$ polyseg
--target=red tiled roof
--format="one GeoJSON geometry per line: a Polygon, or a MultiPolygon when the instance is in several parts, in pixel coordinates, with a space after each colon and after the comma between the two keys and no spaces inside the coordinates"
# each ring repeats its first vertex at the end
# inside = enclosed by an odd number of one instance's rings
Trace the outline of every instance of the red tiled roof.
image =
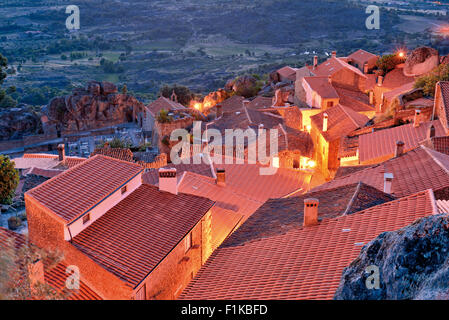
{"type": "Polygon", "coordinates": [[[358,62],[361,62],[362,64],[369,61],[370,60],[377,57],[376,55],[366,51],[362,49],[360,49],[356,51],[348,56],[347,58],[352,59],[358,62]]]}
{"type": "Polygon", "coordinates": [[[64,170],[68,168],[71,168],[81,163],[86,160],[85,158],[75,157],[65,157],[65,160],[60,162],[58,155],[48,154],[24,154],[22,158],[17,158],[13,159],[16,164],[17,168],[21,169],[34,167],[42,169],[60,169],[64,170]]]}
{"type": "Polygon", "coordinates": [[[97,148],[92,152],[91,157],[96,155],[99,154],[103,155],[117,159],[126,161],[131,162],[135,162],[134,160],[134,156],[131,150],[127,148],[118,148],[105,147],[101,148],[97,148]]]}
{"type": "Polygon", "coordinates": [[[314,91],[324,99],[336,99],[340,98],[336,91],[332,85],[329,81],[329,78],[326,76],[318,76],[314,77],[304,77],[304,81],[305,81],[309,84],[310,88],[314,91]]]}
{"type": "Polygon", "coordinates": [[[243,112],[243,102],[245,99],[244,97],[236,95],[235,95],[217,104],[221,106],[222,106],[222,111],[225,112],[239,112],[237,111],[243,112]]]}
{"type": "Polygon", "coordinates": [[[448,155],[449,155],[449,136],[443,136],[439,137],[435,137],[431,138],[432,145],[432,149],[433,149],[438,152],[448,155]]]}
{"type": "Polygon", "coordinates": [[[167,111],[176,110],[180,110],[185,109],[187,108],[180,104],[162,96],[147,106],[148,109],[153,116],[154,117],[163,109],[167,111]]]}
{"type": "MultiPolygon", "coordinates": [[[[66,272],[66,266],[64,262],[60,262],[56,266],[49,268],[45,263],[44,276],[46,283],[56,290],[62,292],[65,288],[65,281],[69,275],[66,272]]],[[[24,235],[13,232],[1,227],[0,228],[0,248],[12,245],[17,249],[23,248],[24,246],[28,245],[28,241],[24,235]]],[[[102,298],[98,295],[81,279],[80,284],[80,289],[68,291],[67,300],[101,300],[102,298]]]]}
{"type": "Polygon", "coordinates": [[[364,78],[366,78],[366,74],[365,76],[360,70],[355,67],[350,65],[345,61],[341,58],[336,58],[332,57],[326,61],[319,65],[318,65],[316,69],[311,71],[317,76],[327,76],[332,75],[337,72],[343,69],[347,69],[351,71],[364,78]]]}
{"type": "Polygon", "coordinates": [[[430,188],[436,190],[449,185],[449,156],[437,152],[422,146],[399,157],[391,159],[379,164],[343,177],[338,178],[317,187],[311,191],[314,191],[330,189],[349,184],[355,183],[361,181],[378,189],[383,191],[384,179],[384,173],[393,173],[392,190],[392,194],[398,197],[406,196],[430,188]]]}
{"type": "Polygon", "coordinates": [[[138,165],[104,156],[97,155],[53,178],[26,193],[48,208],[65,221],[69,222],[89,210],[142,171],[142,168],[138,165]]]}
{"type": "Polygon", "coordinates": [[[25,173],[27,174],[25,175],[36,175],[45,177],[50,178],[52,178],[58,175],[64,171],[60,170],[48,169],[44,169],[33,167],[25,173]]]}
{"type": "Polygon", "coordinates": [[[400,141],[404,142],[404,151],[408,151],[418,147],[420,142],[426,139],[429,129],[432,124],[435,128],[436,134],[438,136],[444,135],[444,129],[439,120],[435,120],[419,124],[421,125],[415,128],[413,123],[377,131],[359,136],[359,158],[361,162],[372,160],[389,156],[393,157],[395,152],[396,142],[400,141]]]}
{"type": "Polygon", "coordinates": [[[273,104],[272,98],[260,96],[258,96],[249,103],[248,108],[255,109],[262,109],[271,107],[273,104]]]}
{"type": "Polygon", "coordinates": [[[181,193],[177,195],[159,191],[157,187],[144,184],[84,230],[73,239],[73,245],[104,268],[132,286],[136,286],[164,259],[204,216],[215,203],[208,199],[181,193]]]}
{"type": "Polygon", "coordinates": [[[375,188],[362,183],[357,183],[327,190],[308,193],[303,195],[277,199],[270,199],[261,206],[223,245],[225,247],[241,245],[247,242],[287,233],[288,231],[302,227],[304,219],[304,200],[308,198],[314,198],[319,200],[319,219],[324,219],[335,218],[344,214],[352,214],[377,205],[394,200],[393,196],[382,192],[375,188]]]}
{"type": "Polygon", "coordinates": [[[287,78],[292,81],[295,81],[296,79],[296,69],[289,66],[286,66],[276,71],[282,77],[287,78]]]}
{"type": "Polygon", "coordinates": [[[368,117],[360,114],[347,107],[340,105],[336,105],[326,110],[311,117],[311,120],[320,131],[324,138],[328,141],[332,141],[338,139],[363,126],[369,121],[368,117]],[[328,113],[328,130],[325,132],[322,131],[323,125],[323,117],[324,113],[328,113]]]}
{"type": "Polygon", "coordinates": [[[223,245],[215,251],[181,295],[182,299],[332,299],[338,287],[343,270],[359,255],[361,247],[382,233],[404,227],[418,219],[436,213],[433,194],[430,189],[410,196],[372,207],[360,212],[331,219],[325,219],[315,226],[294,228],[281,235],[275,235],[247,242],[241,245],[229,246],[223,245]]]}
{"type": "Polygon", "coordinates": [[[358,91],[351,90],[337,86],[334,87],[340,99],[340,104],[341,104],[357,112],[375,111],[375,108],[369,104],[369,97],[365,93],[358,91]]]}

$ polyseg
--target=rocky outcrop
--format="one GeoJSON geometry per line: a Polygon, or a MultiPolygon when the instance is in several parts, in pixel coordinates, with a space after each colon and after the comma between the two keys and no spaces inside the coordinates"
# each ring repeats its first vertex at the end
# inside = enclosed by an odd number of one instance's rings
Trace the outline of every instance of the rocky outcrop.
{"type": "Polygon", "coordinates": [[[335,299],[365,300],[394,299],[449,299],[449,218],[446,213],[420,219],[411,225],[397,231],[383,233],[364,247],[359,256],[351,265],[344,270],[339,287],[335,295],[335,299]],[[369,267],[373,270],[378,268],[379,279],[378,290],[374,285],[376,271],[369,271],[369,267]]]}
{"type": "Polygon", "coordinates": [[[439,65],[440,60],[438,51],[432,48],[428,47],[419,47],[412,51],[407,58],[403,71],[405,76],[419,76],[429,72],[439,65]]]}
{"type": "Polygon", "coordinates": [[[117,93],[117,88],[114,84],[107,82],[98,82],[92,81],[87,84],[86,88],[79,88],[74,90],[72,95],[53,98],[45,110],[50,124],[57,125],[62,131],[69,132],[88,130],[132,121],[136,118],[136,114],[144,110],[144,105],[132,96],[117,93]]]}
{"type": "Polygon", "coordinates": [[[246,76],[241,76],[236,79],[234,79],[228,80],[225,86],[225,90],[234,92],[238,95],[243,96],[246,98],[252,97],[256,95],[258,93],[259,89],[257,86],[257,81],[254,77],[245,75],[246,76]]]}
{"type": "Polygon", "coordinates": [[[26,135],[32,135],[40,133],[42,131],[42,127],[39,114],[25,107],[16,108],[5,110],[0,110],[0,140],[10,140],[20,139],[26,135]]]}

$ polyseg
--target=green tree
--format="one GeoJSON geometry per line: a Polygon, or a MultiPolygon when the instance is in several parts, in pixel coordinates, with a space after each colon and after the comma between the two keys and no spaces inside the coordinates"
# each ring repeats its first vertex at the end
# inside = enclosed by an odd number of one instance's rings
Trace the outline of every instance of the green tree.
{"type": "Polygon", "coordinates": [[[434,96],[436,84],[440,81],[449,81],[449,64],[442,64],[432,70],[432,72],[426,75],[420,77],[415,81],[414,88],[422,88],[425,95],[430,96],[434,96]]]}
{"type": "Polygon", "coordinates": [[[382,70],[385,74],[390,71],[394,69],[398,64],[404,63],[406,58],[405,57],[401,57],[397,54],[388,54],[390,55],[385,55],[380,58],[377,63],[377,67],[382,70]]]}
{"type": "Polygon", "coordinates": [[[7,93],[5,90],[1,89],[1,85],[3,84],[4,80],[7,76],[8,62],[7,58],[5,57],[0,53],[0,109],[3,108],[12,108],[16,106],[17,102],[9,95],[7,93]]]}
{"type": "Polygon", "coordinates": [[[9,157],[0,154],[0,203],[5,204],[10,204],[15,194],[15,191],[19,182],[19,176],[18,172],[15,168],[14,162],[10,161],[9,157]]]}
{"type": "Polygon", "coordinates": [[[103,141],[96,147],[100,148],[108,147],[113,148],[130,148],[132,145],[129,141],[123,140],[117,137],[114,137],[110,142],[104,141],[103,141]]]}
{"type": "Polygon", "coordinates": [[[184,106],[188,106],[190,102],[193,98],[193,94],[188,87],[175,84],[170,86],[169,85],[165,85],[160,89],[159,94],[163,96],[163,97],[170,98],[173,92],[174,91],[177,97],[178,102],[184,106]]]}

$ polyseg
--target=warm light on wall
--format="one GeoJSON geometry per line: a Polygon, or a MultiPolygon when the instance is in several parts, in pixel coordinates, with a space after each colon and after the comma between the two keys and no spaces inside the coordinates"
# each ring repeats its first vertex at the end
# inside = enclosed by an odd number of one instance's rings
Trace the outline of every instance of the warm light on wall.
{"type": "Polygon", "coordinates": [[[312,169],[313,168],[317,167],[316,166],[316,162],[313,160],[309,160],[307,163],[307,167],[312,169]]]}

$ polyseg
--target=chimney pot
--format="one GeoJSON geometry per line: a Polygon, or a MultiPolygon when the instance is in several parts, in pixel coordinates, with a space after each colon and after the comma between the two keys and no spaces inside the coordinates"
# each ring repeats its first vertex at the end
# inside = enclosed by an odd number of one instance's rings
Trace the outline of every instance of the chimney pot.
{"type": "Polygon", "coordinates": [[[332,51],[332,57],[335,58],[337,57],[337,53],[334,49],[334,51],[332,51]]]}
{"type": "Polygon", "coordinates": [[[65,145],[63,144],[59,144],[57,148],[58,150],[59,160],[60,162],[65,160],[65,145]]]}
{"type": "Polygon", "coordinates": [[[421,110],[417,109],[415,109],[414,123],[414,127],[416,128],[420,126],[420,118],[421,110]]]}
{"type": "Polygon", "coordinates": [[[383,86],[383,76],[378,76],[378,79],[377,84],[379,87],[383,86]]]}
{"type": "Polygon", "coordinates": [[[159,190],[162,191],[168,192],[176,195],[178,194],[177,175],[177,169],[175,168],[160,168],[158,172],[159,172],[159,190]]]}
{"type": "Polygon", "coordinates": [[[316,54],[313,58],[313,69],[315,69],[318,65],[318,57],[316,54]]]}
{"type": "Polygon", "coordinates": [[[244,100],[243,101],[243,107],[246,108],[249,106],[250,101],[246,99],[244,100]]]}
{"type": "Polygon", "coordinates": [[[332,78],[329,74],[328,79],[329,84],[332,84],[332,78]]]}
{"type": "Polygon", "coordinates": [[[395,157],[397,157],[401,156],[404,152],[404,142],[400,141],[398,141],[396,142],[395,157]]]}
{"type": "Polygon", "coordinates": [[[216,184],[221,186],[225,186],[226,184],[226,180],[225,169],[217,169],[216,172],[216,184]]]}
{"type": "Polygon", "coordinates": [[[366,62],[363,66],[363,72],[364,74],[368,74],[369,70],[368,64],[366,62]]]}
{"type": "Polygon", "coordinates": [[[322,131],[325,132],[328,130],[328,115],[329,114],[325,113],[323,115],[323,127],[322,131]]]}
{"type": "Polygon", "coordinates": [[[318,210],[319,200],[315,198],[308,198],[304,200],[304,219],[303,226],[308,227],[306,226],[311,226],[319,224],[318,223],[318,210]]]}
{"type": "Polygon", "coordinates": [[[369,103],[370,105],[374,105],[374,93],[375,92],[371,91],[369,93],[369,103]]]}
{"type": "Polygon", "coordinates": [[[384,193],[391,194],[392,185],[393,177],[394,177],[392,173],[384,173],[384,193]]]}

